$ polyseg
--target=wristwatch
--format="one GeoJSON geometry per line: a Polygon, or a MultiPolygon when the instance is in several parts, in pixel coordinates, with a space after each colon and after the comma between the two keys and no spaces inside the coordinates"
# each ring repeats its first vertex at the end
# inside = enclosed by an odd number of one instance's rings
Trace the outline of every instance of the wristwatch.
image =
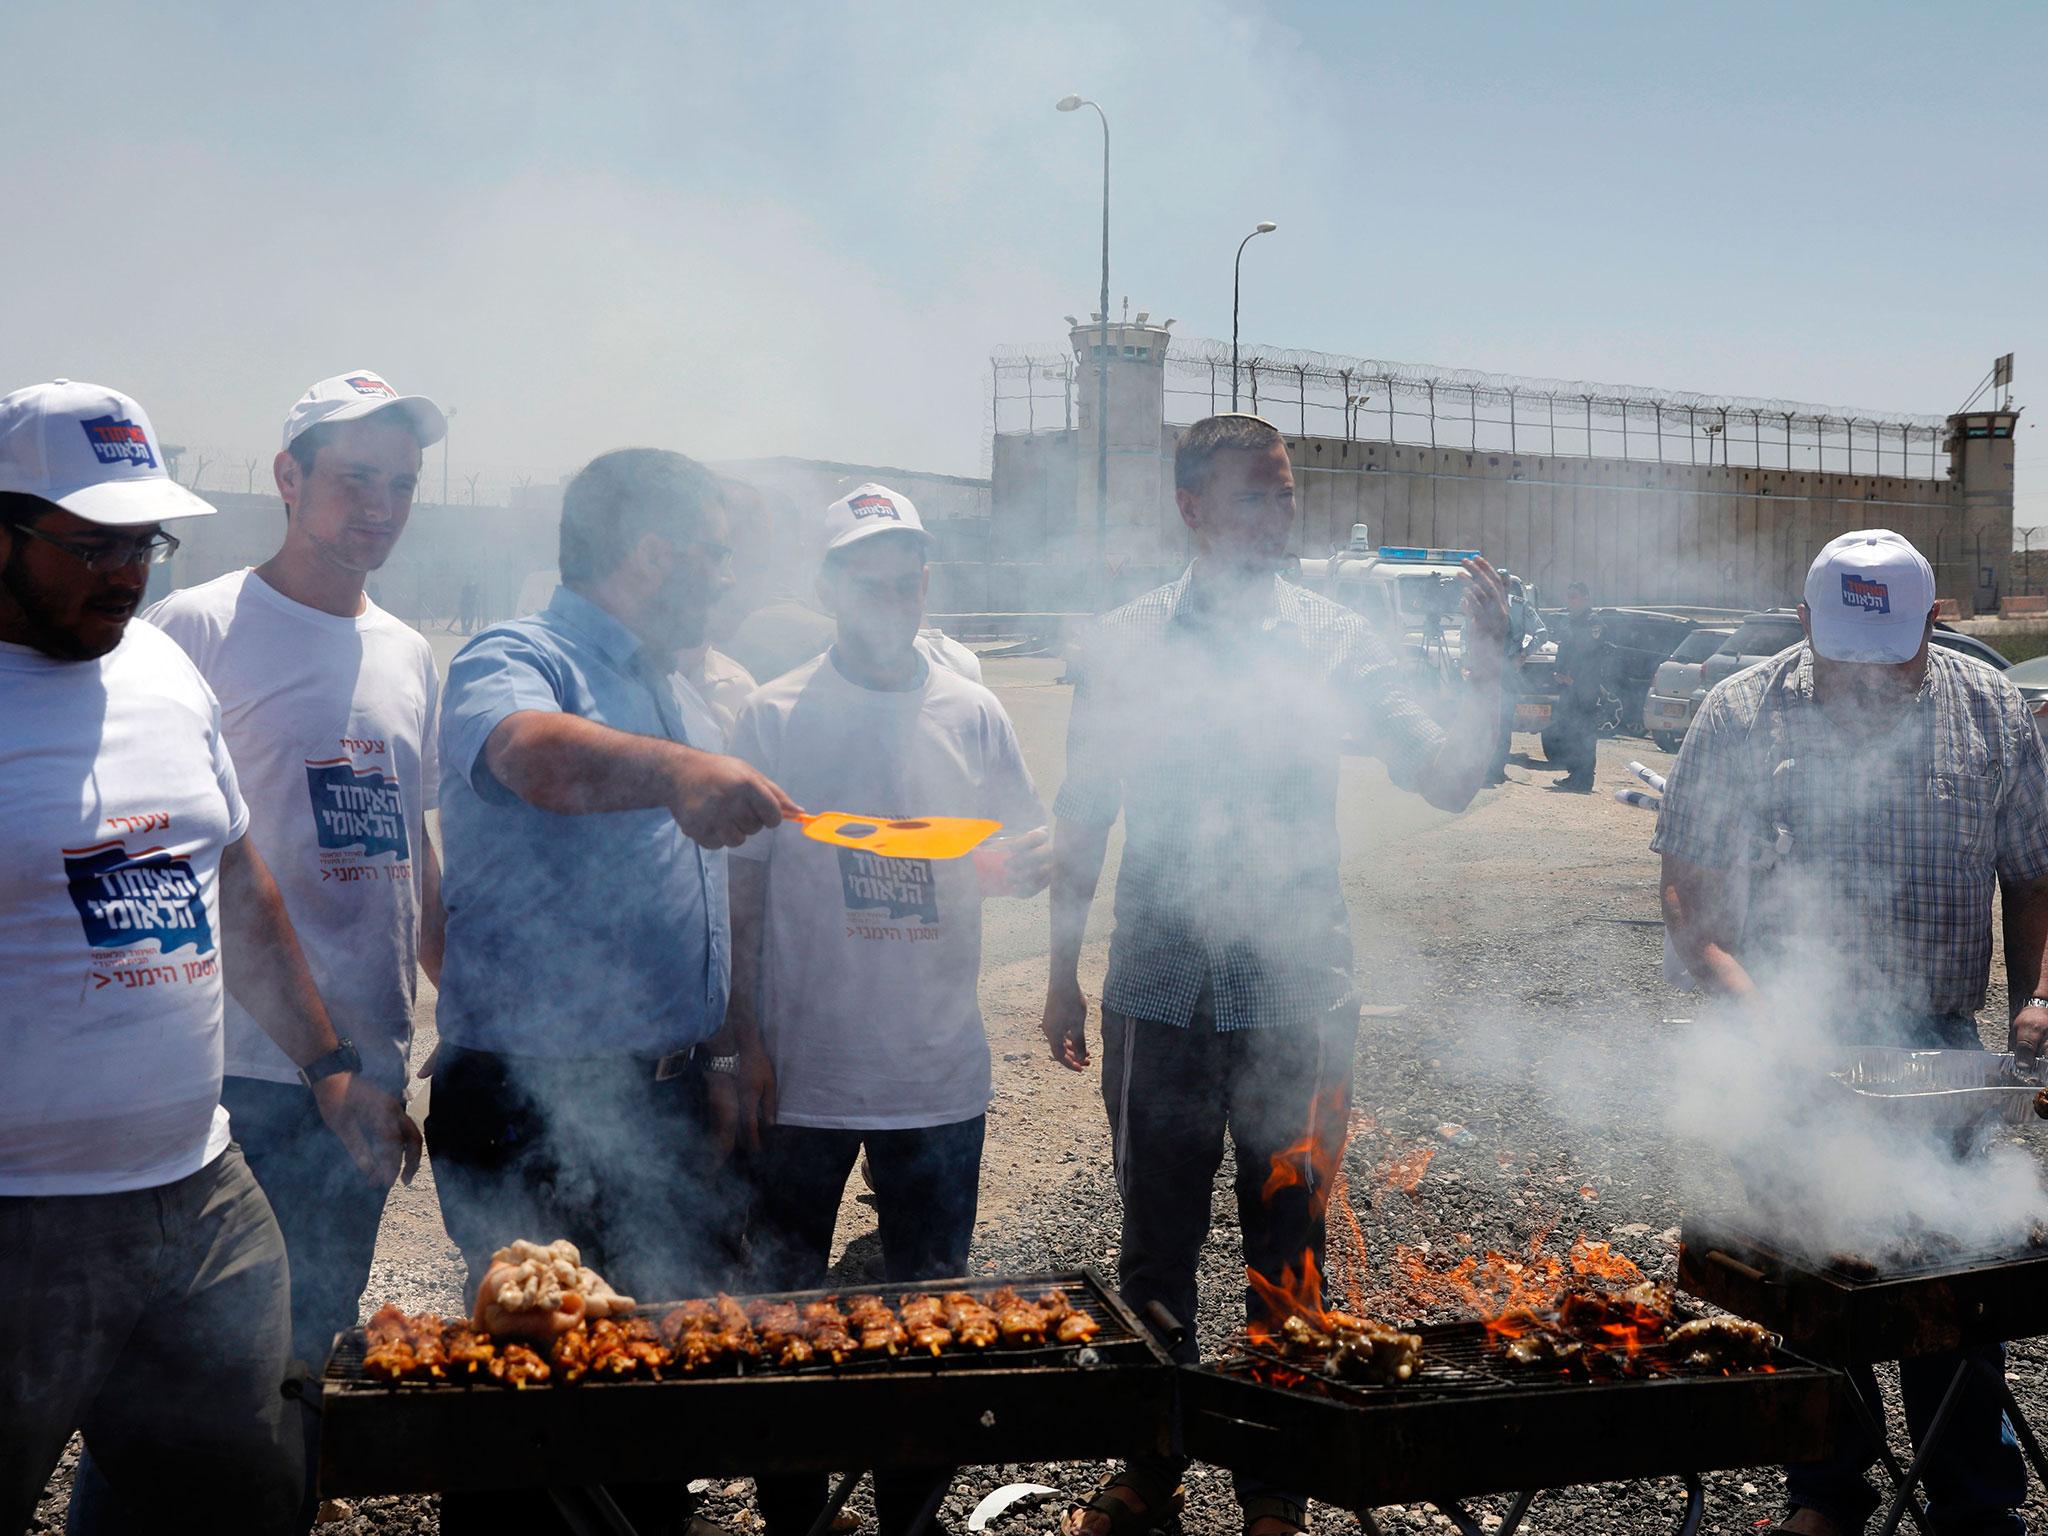
{"type": "Polygon", "coordinates": [[[738,1060],[737,1053],[725,1055],[708,1055],[703,1058],[703,1064],[706,1071],[723,1075],[736,1075],[738,1060]]]}
{"type": "Polygon", "coordinates": [[[360,1056],[351,1039],[342,1037],[336,1047],[301,1068],[298,1075],[309,1088],[319,1081],[342,1072],[360,1072],[362,1065],[360,1056]]]}
{"type": "Polygon", "coordinates": [[[2048,1008],[2048,997],[2036,996],[2029,997],[2021,1006],[2020,1011],[2035,1008],[2048,1008]]]}

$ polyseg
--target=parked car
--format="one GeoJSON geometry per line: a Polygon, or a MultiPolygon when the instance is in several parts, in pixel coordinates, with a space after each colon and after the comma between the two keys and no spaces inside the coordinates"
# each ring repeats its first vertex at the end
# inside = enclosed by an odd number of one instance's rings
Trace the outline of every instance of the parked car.
{"type": "MultiPolygon", "coordinates": [[[[1702,664],[1700,685],[1692,700],[1694,717],[1705,692],[1727,677],[1802,642],[1804,635],[1796,609],[1776,609],[1747,615],[1740,627],[1702,664]]],[[[2005,673],[2013,665],[1997,650],[1981,640],[1937,620],[1930,643],[2005,673]]]]}
{"type": "Polygon", "coordinates": [[[2048,740],[2048,656],[2042,656],[2015,664],[2006,673],[2007,679],[2017,686],[2033,715],[2038,733],[2048,740]]]}
{"type": "MultiPolygon", "coordinates": [[[[1739,615],[1727,610],[1682,608],[1668,609],[1629,606],[1593,609],[1604,639],[1614,648],[1596,712],[1601,735],[1640,734],[1645,730],[1644,698],[1659,666],[1694,632],[1703,627],[1732,628],[1739,615]]],[[[1548,642],[1520,670],[1521,693],[1516,712],[1517,729],[1540,731],[1549,725],[1558,691],[1554,681],[1556,644],[1548,642]]],[[[1560,631],[1564,610],[1544,611],[1553,640],[1560,631]]]]}
{"type": "Polygon", "coordinates": [[[1735,633],[1733,628],[1703,627],[1693,630],[1658,667],[1643,701],[1642,714],[1647,732],[1660,751],[1677,752],[1700,695],[1703,664],[1735,633]]]}

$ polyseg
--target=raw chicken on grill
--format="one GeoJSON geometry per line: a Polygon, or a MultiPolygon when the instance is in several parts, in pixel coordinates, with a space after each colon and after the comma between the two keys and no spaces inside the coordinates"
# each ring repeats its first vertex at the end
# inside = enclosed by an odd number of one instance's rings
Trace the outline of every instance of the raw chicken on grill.
{"type": "Polygon", "coordinates": [[[999,1326],[996,1314],[969,1292],[947,1292],[942,1298],[946,1325],[961,1344],[978,1349],[986,1348],[999,1338],[999,1326]]]}
{"type": "Polygon", "coordinates": [[[946,1325],[943,1304],[938,1297],[928,1293],[904,1295],[899,1300],[899,1318],[912,1344],[937,1356],[954,1340],[954,1335],[946,1325]]]}
{"type": "Polygon", "coordinates": [[[616,1294],[600,1276],[582,1265],[577,1247],[563,1239],[545,1246],[521,1239],[495,1252],[477,1293],[473,1323],[496,1339],[525,1338],[545,1345],[582,1322],[621,1315],[631,1310],[634,1299],[616,1294]]]}

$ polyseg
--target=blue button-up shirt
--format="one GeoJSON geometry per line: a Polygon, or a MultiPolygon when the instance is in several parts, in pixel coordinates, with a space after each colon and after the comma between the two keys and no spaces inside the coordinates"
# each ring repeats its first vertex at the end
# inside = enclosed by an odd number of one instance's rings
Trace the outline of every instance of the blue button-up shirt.
{"type": "Polygon", "coordinates": [[[722,752],[722,734],[695,692],[665,672],[621,622],[579,594],[559,587],[545,612],[490,628],[467,643],[451,664],[442,703],[440,805],[448,937],[437,1012],[440,1037],[458,1047],[558,1059],[622,1055],[657,1056],[708,1040],[722,1025],[731,977],[725,855],[688,840],[665,809],[560,816],[526,804],[496,779],[484,762],[483,746],[499,722],[521,710],[571,714],[626,732],[722,752]]]}

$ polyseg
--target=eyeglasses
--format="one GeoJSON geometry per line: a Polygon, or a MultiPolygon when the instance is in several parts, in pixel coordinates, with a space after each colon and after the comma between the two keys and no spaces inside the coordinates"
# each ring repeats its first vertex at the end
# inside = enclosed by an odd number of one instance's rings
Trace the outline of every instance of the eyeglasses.
{"type": "Polygon", "coordinates": [[[137,564],[161,565],[167,562],[180,546],[180,541],[171,535],[159,532],[141,540],[115,540],[83,548],[24,524],[15,524],[13,531],[48,544],[68,554],[94,573],[106,573],[137,564]]]}

